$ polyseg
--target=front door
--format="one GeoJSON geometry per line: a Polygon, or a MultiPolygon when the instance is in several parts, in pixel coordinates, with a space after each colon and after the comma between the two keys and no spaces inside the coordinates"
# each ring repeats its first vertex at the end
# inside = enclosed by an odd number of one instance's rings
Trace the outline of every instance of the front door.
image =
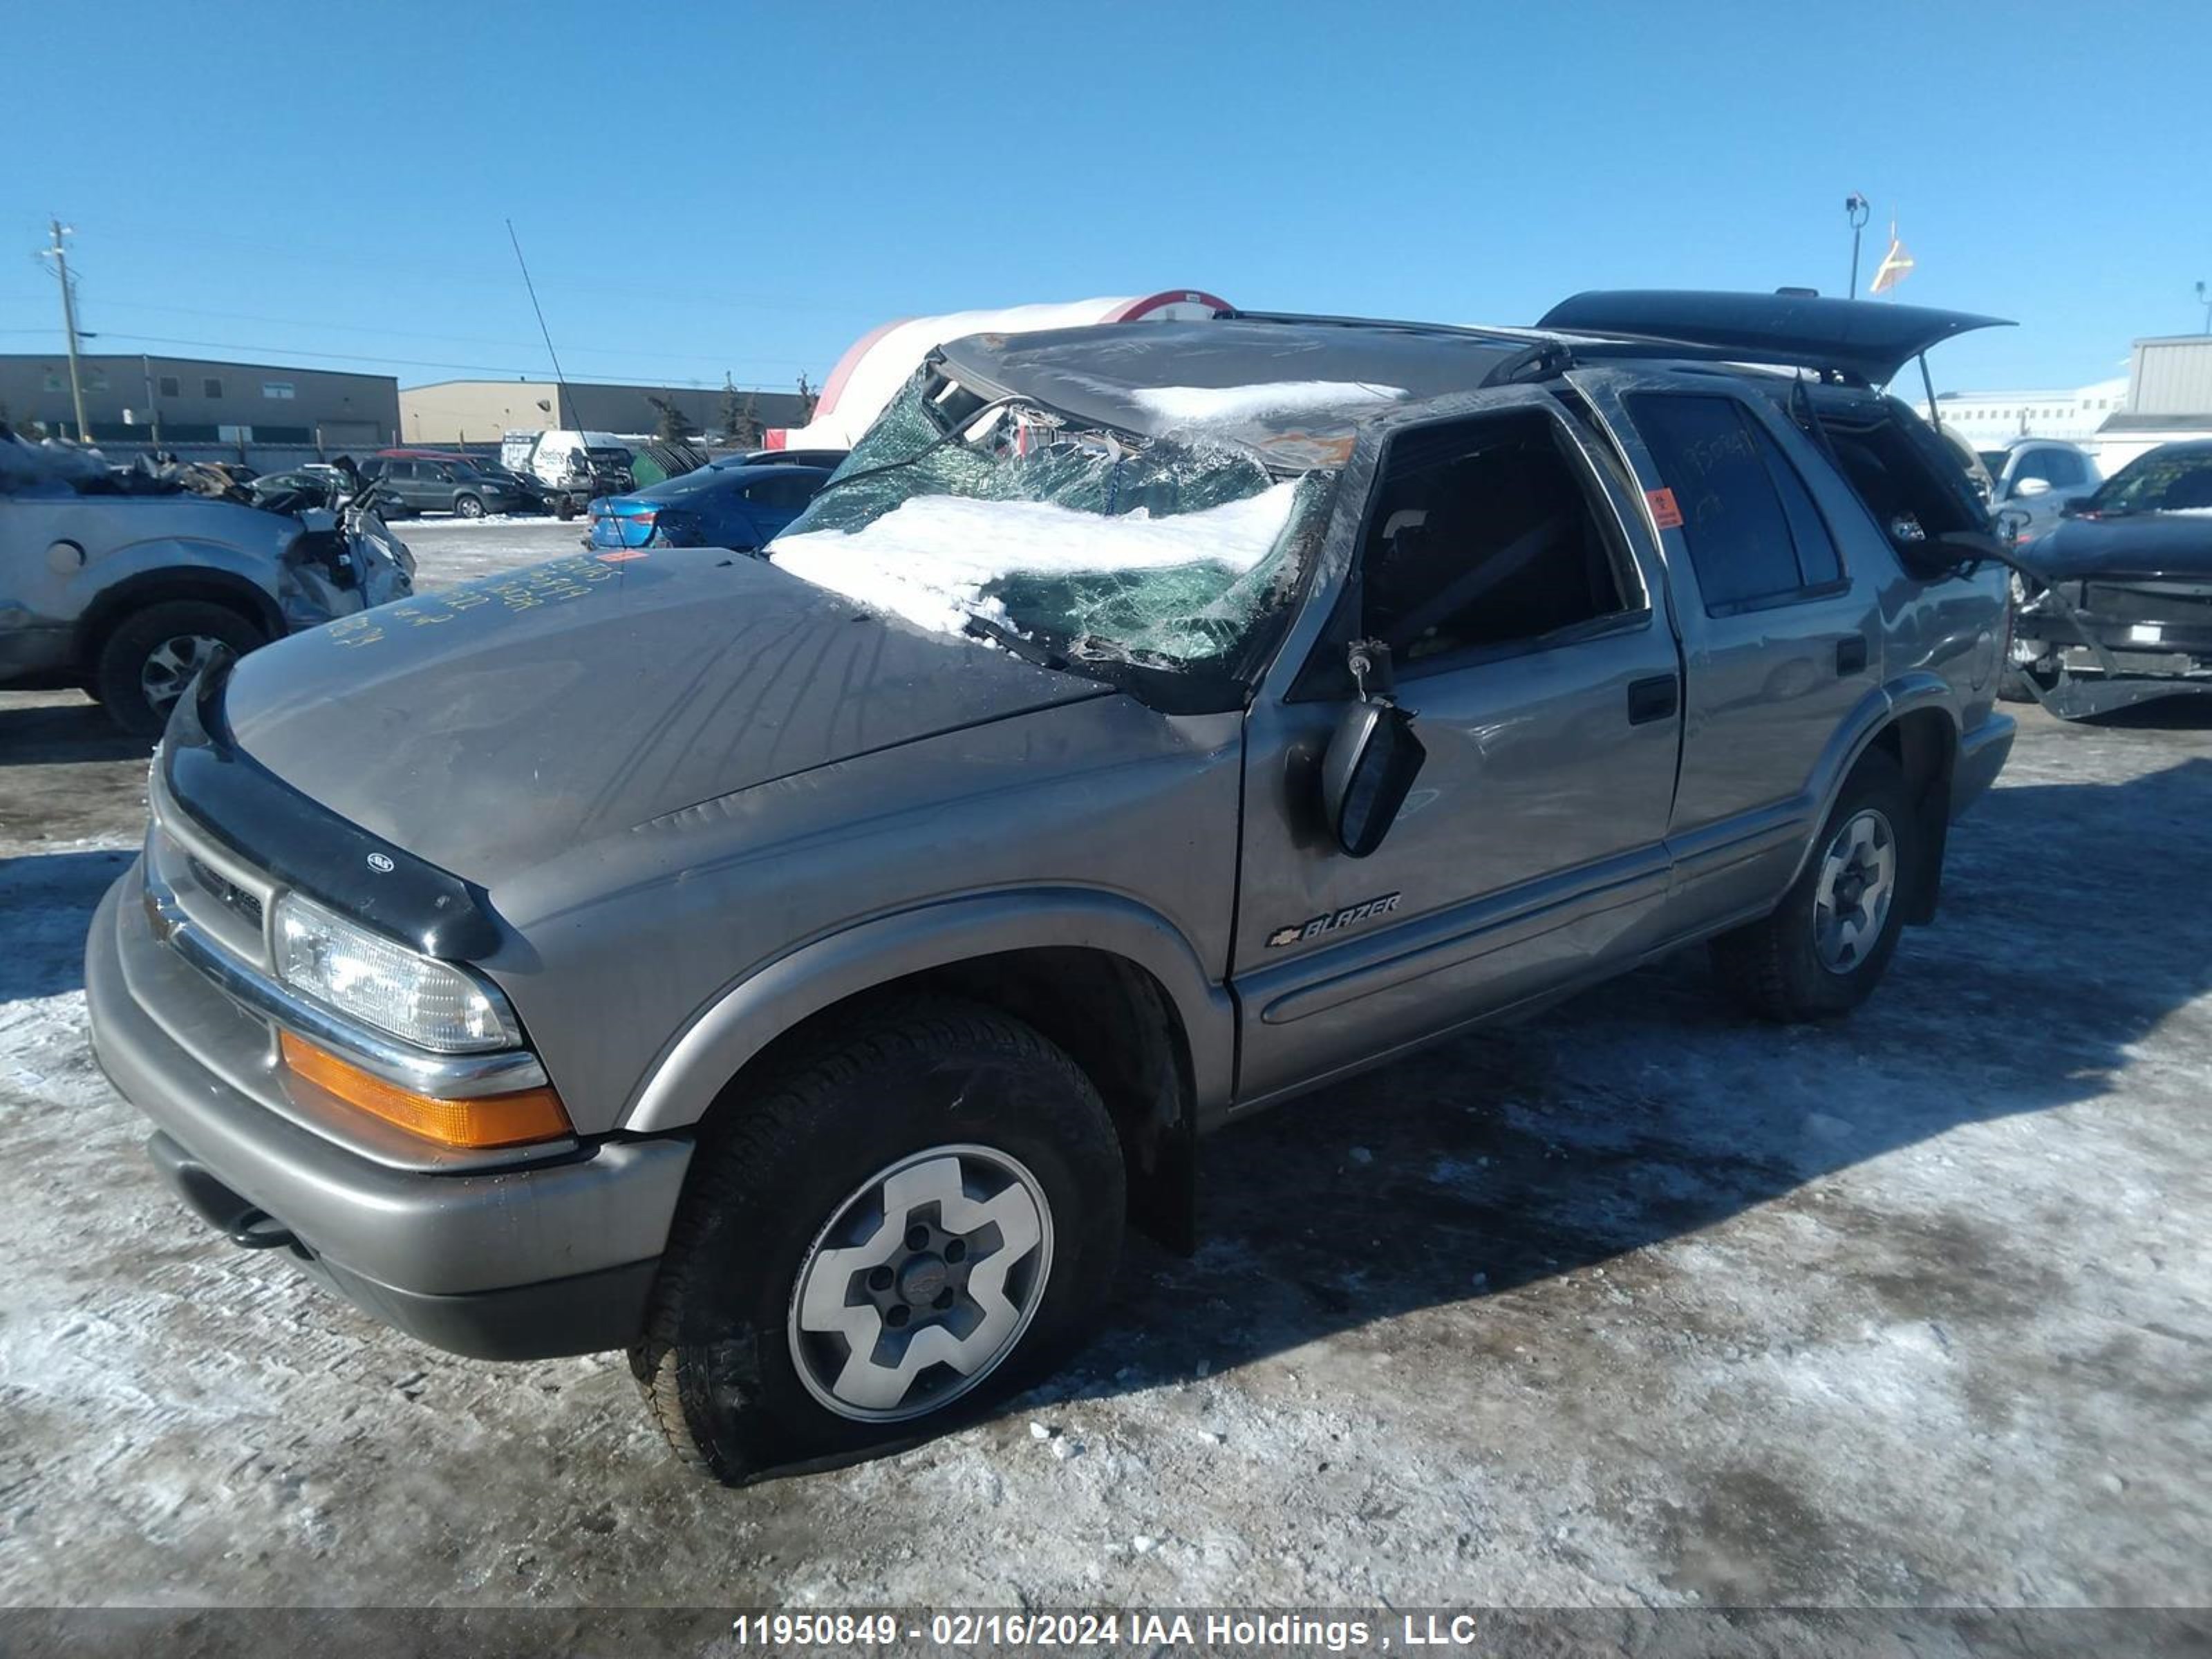
{"type": "Polygon", "coordinates": [[[1243,858],[1233,964],[1242,1030],[1238,1103],[1249,1104],[1566,983],[1634,944],[1662,907],[1669,868],[1664,839],[1679,755],[1680,665],[1648,535],[1633,513],[1619,461],[1555,398],[1527,389],[1492,395],[1478,415],[1400,428],[1387,438],[1367,501],[1339,503],[1360,521],[1353,563],[1322,641],[1295,674],[1282,664],[1248,719],[1243,858]],[[1426,763],[1392,830],[1372,855],[1355,860],[1322,831],[1318,760],[1352,690],[1343,649],[1352,638],[1379,638],[1391,648],[1401,706],[1413,712],[1426,763]]]}

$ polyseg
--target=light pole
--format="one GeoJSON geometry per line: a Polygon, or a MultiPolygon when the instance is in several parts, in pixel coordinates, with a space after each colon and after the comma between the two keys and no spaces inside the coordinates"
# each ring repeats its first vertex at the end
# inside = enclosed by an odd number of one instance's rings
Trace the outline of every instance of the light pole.
{"type": "Polygon", "coordinates": [[[63,226],[58,219],[49,221],[52,244],[40,253],[56,260],[61,295],[77,441],[81,444],[89,441],[78,362],[78,331],[76,324],[72,289],[68,270],[64,237],[74,232],[71,228],[63,226]]]}
{"type": "Polygon", "coordinates": [[[2197,301],[2205,307],[2206,314],[2203,332],[2209,336],[2212,336],[2212,290],[2209,290],[2207,283],[2201,280],[2195,283],[2195,291],[2197,301]]]}
{"type": "Polygon", "coordinates": [[[1870,204],[1862,193],[1854,191],[1846,198],[1844,208],[1852,233],[1852,248],[1848,297],[1855,299],[1859,270],[1862,231],[1870,215],[1870,204]]]}

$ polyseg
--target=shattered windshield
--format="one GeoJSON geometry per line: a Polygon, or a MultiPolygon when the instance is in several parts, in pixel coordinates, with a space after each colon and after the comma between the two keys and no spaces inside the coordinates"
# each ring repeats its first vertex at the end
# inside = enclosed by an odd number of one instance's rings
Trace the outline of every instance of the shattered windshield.
{"type": "Polygon", "coordinates": [[[2097,491],[2090,505],[2096,513],[2112,514],[2144,512],[2205,510],[2212,507],[2212,451],[2188,450],[2148,453],[2124,468],[2097,491]]]}
{"type": "Polygon", "coordinates": [[[1279,480],[1249,451],[1193,437],[1146,437],[1088,426],[1014,398],[986,403],[922,371],[894,401],[803,514],[769,550],[775,562],[799,577],[930,629],[1047,645],[1072,668],[1118,660],[1169,671],[1226,663],[1288,602],[1328,508],[1335,474],[1323,471],[1279,480]]]}

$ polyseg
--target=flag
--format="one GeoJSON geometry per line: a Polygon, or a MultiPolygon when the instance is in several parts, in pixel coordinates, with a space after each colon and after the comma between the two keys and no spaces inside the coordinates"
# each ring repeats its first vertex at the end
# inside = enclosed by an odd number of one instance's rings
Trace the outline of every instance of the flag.
{"type": "Polygon", "coordinates": [[[1878,295],[1889,290],[1915,268],[1915,262],[1897,235],[1896,222],[1892,221],[1889,246],[1869,285],[1869,293],[1878,295]]]}

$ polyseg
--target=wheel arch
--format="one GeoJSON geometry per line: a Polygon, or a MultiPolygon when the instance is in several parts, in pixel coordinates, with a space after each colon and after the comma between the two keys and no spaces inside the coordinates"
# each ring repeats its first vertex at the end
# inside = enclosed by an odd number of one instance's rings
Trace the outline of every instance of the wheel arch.
{"type": "Polygon", "coordinates": [[[1119,896],[1088,892],[1000,893],[880,917],[801,946],[723,991],[667,1048],[635,1097],[621,1124],[631,1133],[684,1130],[737,1106],[763,1066],[877,1006],[915,994],[962,997],[1025,1021],[1071,1054],[1101,1091],[1125,1151],[1133,1212],[1141,1226],[1173,1248],[1190,1248],[1197,1132],[1226,1109],[1233,1064],[1234,1024],[1227,991],[1208,979],[1187,939],[1157,914],[1119,896]]]}
{"type": "Polygon", "coordinates": [[[80,665],[89,670],[113,629],[130,616],[157,604],[177,602],[214,603],[236,611],[264,629],[273,641],[286,633],[282,611],[275,598],[251,579],[228,569],[195,565],[181,565],[148,570],[103,588],[85,611],[78,627],[76,653],[80,665]]]}
{"type": "Polygon", "coordinates": [[[1932,921],[1937,909],[1950,816],[1951,781],[1960,747],[1960,726],[1954,689],[1940,677],[1929,672],[1909,677],[1885,687],[1884,702],[1848,744],[1825,790],[1798,866],[1799,874],[1818,851],[1821,831],[1856,769],[1870,752],[1885,752],[1903,773],[1916,810],[1916,827],[1927,853],[1899,895],[1905,921],[1920,926],[1932,921]]]}

